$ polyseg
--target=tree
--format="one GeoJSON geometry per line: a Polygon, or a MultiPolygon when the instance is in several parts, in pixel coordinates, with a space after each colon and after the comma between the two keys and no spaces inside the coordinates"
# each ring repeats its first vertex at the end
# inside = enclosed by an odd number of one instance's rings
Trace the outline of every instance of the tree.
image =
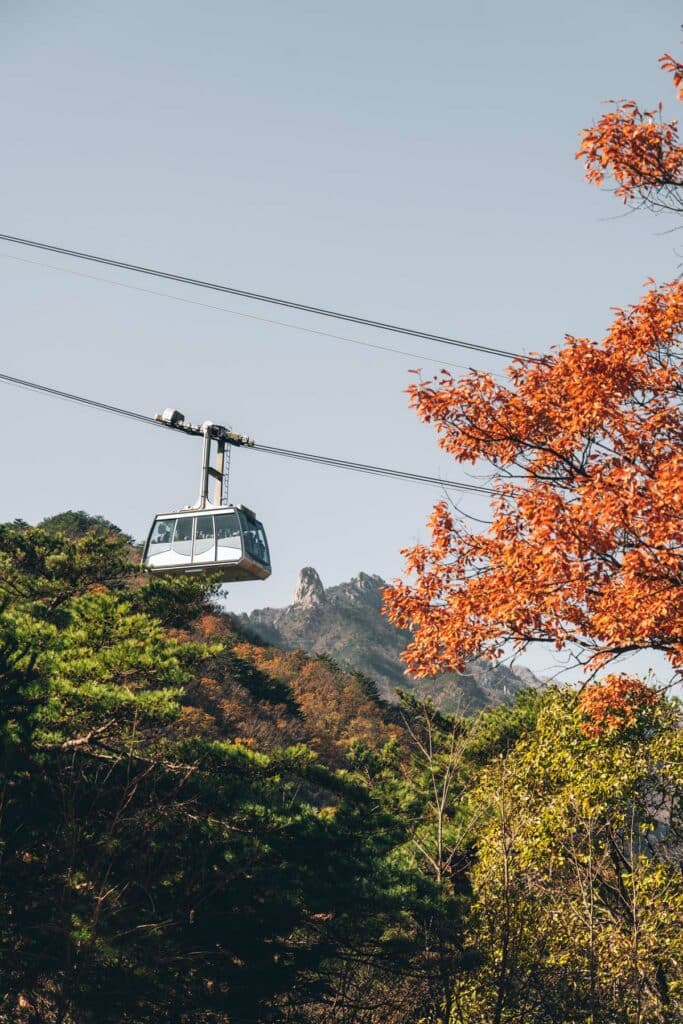
{"type": "MultiPolygon", "coordinates": [[[[405,552],[412,584],[398,583],[386,593],[389,616],[396,625],[414,630],[404,658],[412,674],[426,676],[454,667],[477,655],[499,656],[508,643],[519,651],[538,641],[573,650],[580,661],[594,671],[623,654],[647,648],[662,651],[679,674],[683,668],[683,374],[680,346],[683,323],[683,283],[652,285],[632,307],[618,311],[606,336],[600,341],[568,336],[562,346],[541,357],[516,359],[510,366],[506,385],[484,372],[472,372],[458,380],[445,371],[433,381],[420,381],[409,388],[411,403],[423,421],[434,424],[441,447],[462,463],[488,462],[494,469],[491,525],[480,533],[470,529],[442,502],[436,506],[430,521],[432,541],[405,552]]],[[[626,103],[584,134],[580,153],[586,157],[588,179],[599,184],[609,173],[624,200],[678,208],[683,180],[683,149],[678,145],[675,124],[663,125],[626,103]]],[[[663,61],[680,85],[683,68],[667,56],[663,61]]]]}
{"type": "Polygon", "coordinates": [[[96,532],[100,534],[107,534],[121,537],[131,544],[134,542],[130,536],[123,533],[114,523],[99,515],[94,516],[82,510],[70,510],[46,518],[39,523],[40,528],[47,532],[54,533],[64,533],[72,539],[82,536],[89,532],[96,532]]]}
{"type": "MultiPolygon", "coordinates": [[[[305,716],[288,683],[253,665],[211,603],[212,590],[195,581],[142,581],[129,562],[126,540],[99,528],[70,536],[61,529],[30,528],[21,523],[0,528],[0,1021],[16,1024],[165,1024],[306,1020],[302,1007],[315,1009],[310,1020],[353,1020],[365,991],[352,984],[342,998],[333,989],[341,965],[348,975],[372,974],[373,1024],[386,1006],[376,979],[391,967],[408,995],[404,966],[416,945],[404,928],[405,894],[415,887],[409,871],[391,860],[391,850],[405,841],[406,825],[381,805],[359,774],[324,763],[308,746],[291,738],[305,716]],[[244,707],[252,699],[254,720],[271,721],[258,738],[230,728],[222,703],[239,686],[244,707]]],[[[357,680],[346,675],[354,709],[369,702],[357,680]]],[[[333,724],[329,735],[342,743],[333,724]]]]}
{"type": "Polygon", "coordinates": [[[531,1024],[627,1021],[639,1024],[673,1024],[683,1013],[680,961],[683,954],[683,885],[679,866],[683,800],[683,740],[675,702],[656,696],[638,722],[623,720],[596,734],[590,726],[604,722],[603,709],[573,692],[551,688],[544,693],[536,727],[506,756],[492,759],[469,796],[481,814],[477,861],[472,876],[474,899],[469,924],[469,941],[482,958],[478,970],[457,980],[454,1021],[458,1024],[531,1024]]]}
{"type": "Polygon", "coordinates": [[[405,852],[411,868],[433,884],[433,893],[425,891],[419,921],[424,940],[423,964],[427,983],[429,1015],[426,1019],[434,1024],[447,1023],[451,1020],[454,980],[466,967],[462,954],[463,916],[469,892],[468,872],[475,824],[469,813],[465,796],[468,780],[463,764],[468,728],[463,717],[442,715],[429,700],[421,701],[409,694],[401,693],[401,709],[409,756],[402,762],[403,790],[411,795],[409,846],[405,852]]]}
{"type": "MultiPolygon", "coordinates": [[[[476,531],[441,501],[430,516],[431,542],[405,551],[410,582],[398,582],[385,592],[387,612],[397,626],[413,630],[404,658],[412,675],[431,676],[482,654],[492,658],[542,642],[570,651],[592,676],[580,694],[549,689],[510,711],[482,716],[462,753],[481,769],[468,791],[469,810],[480,824],[470,875],[474,897],[468,921],[469,950],[481,966],[455,980],[452,1020],[458,1024],[601,1024],[614,1020],[671,1024],[683,1013],[680,972],[683,907],[680,867],[683,790],[680,709],[637,678],[613,672],[597,683],[595,674],[623,655],[647,649],[663,652],[680,681],[683,673],[683,286],[679,280],[649,288],[636,304],[618,312],[602,340],[572,337],[546,355],[513,360],[506,385],[480,371],[455,380],[448,372],[409,387],[410,401],[422,420],[435,426],[441,447],[460,462],[493,467],[491,523],[476,531]]],[[[580,151],[590,183],[609,183],[624,202],[654,210],[683,211],[683,155],[675,124],[628,101],[583,133],[580,151]]],[[[661,63],[681,89],[683,66],[667,55],[661,63]]]]}
{"type": "MultiPolygon", "coordinates": [[[[615,110],[603,115],[595,125],[581,133],[581,142],[577,157],[585,160],[587,181],[599,186],[611,178],[615,194],[625,202],[659,212],[666,210],[683,213],[683,150],[678,142],[677,121],[663,121],[661,102],[656,110],[641,110],[632,99],[615,105],[615,110]]],[[[683,101],[683,65],[667,54],[659,60],[663,69],[672,73],[674,85],[678,91],[678,99],[683,101]]]]}

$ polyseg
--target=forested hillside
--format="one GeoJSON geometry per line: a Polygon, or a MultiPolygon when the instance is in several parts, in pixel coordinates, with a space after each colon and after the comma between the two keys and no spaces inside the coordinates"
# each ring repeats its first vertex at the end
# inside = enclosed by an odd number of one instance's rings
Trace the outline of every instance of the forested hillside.
{"type": "Polygon", "coordinates": [[[406,675],[401,656],[410,639],[409,631],[395,627],[382,612],[382,594],[388,584],[381,577],[362,572],[349,581],[325,589],[315,568],[305,567],[300,573],[292,604],[284,609],[262,608],[241,617],[252,636],[291,650],[300,649],[308,653],[331,655],[340,665],[362,672],[377,683],[381,696],[390,701],[397,701],[399,688],[420,696],[429,696],[441,711],[472,714],[488,706],[509,703],[520,690],[541,684],[529,670],[478,659],[470,660],[464,671],[443,673],[425,680],[418,680],[406,675]]]}
{"type": "Polygon", "coordinates": [[[581,695],[553,688],[521,691],[513,704],[469,718],[449,717],[409,695],[393,707],[382,702],[367,677],[343,671],[326,657],[313,658],[247,640],[216,607],[211,589],[194,580],[145,579],[139,575],[131,542],[106,521],[72,513],[34,528],[18,522],[0,527],[1,845],[0,881],[2,972],[0,1020],[20,1024],[295,1022],[299,1024],[395,1024],[631,1020],[675,1022],[683,1015],[683,885],[678,865],[682,826],[683,766],[676,705],[635,683],[613,708],[598,687],[581,695]]]}

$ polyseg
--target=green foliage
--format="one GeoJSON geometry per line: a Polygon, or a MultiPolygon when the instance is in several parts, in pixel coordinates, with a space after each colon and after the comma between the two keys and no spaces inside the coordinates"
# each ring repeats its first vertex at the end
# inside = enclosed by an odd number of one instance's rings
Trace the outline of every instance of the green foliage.
{"type": "Polygon", "coordinates": [[[29,749],[36,723],[37,713],[45,698],[46,686],[45,680],[36,666],[40,649],[45,646],[44,627],[33,628],[34,624],[22,614],[0,609],[0,763],[4,774],[16,770],[18,759],[26,755],[29,749]]]}
{"type": "Polygon", "coordinates": [[[89,532],[71,542],[64,533],[54,533],[20,523],[0,525],[0,602],[7,602],[30,609],[31,614],[59,625],[69,617],[62,613],[62,605],[77,595],[85,593],[97,585],[120,586],[133,572],[127,542],[122,536],[89,532]]]}
{"type": "Polygon", "coordinates": [[[363,693],[367,698],[380,705],[384,703],[381,698],[377,683],[371,678],[359,671],[356,670],[351,672],[352,676],[356,679],[360,686],[363,693]]]}
{"type": "Polygon", "coordinates": [[[132,608],[156,619],[165,627],[176,629],[186,628],[194,624],[207,609],[207,602],[219,591],[219,585],[198,577],[172,577],[150,576],[145,579],[144,584],[133,591],[130,596],[132,608]]]}
{"type": "Polygon", "coordinates": [[[89,514],[82,510],[76,511],[71,510],[48,517],[41,521],[39,527],[46,532],[66,535],[70,539],[75,539],[93,531],[103,534],[114,534],[132,544],[132,538],[124,533],[113,523],[101,516],[89,514]]]}
{"type": "Polygon", "coordinates": [[[477,718],[473,725],[466,748],[467,758],[476,764],[483,765],[499,755],[509,753],[521,738],[534,732],[539,713],[545,701],[545,691],[528,688],[517,692],[512,704],[484,710],[477,718]]]}
{"type": "Polygon", "coordinates": [[[142,579],[135,570],[127,541],[101,524],[67,535],[62,521],[55,530],[9,524],[0,529],[0,1021],[21,1024],[268,1024],[606,1024],[611,1020],[677,1024],[683,1013],[683,894],[679,866],[683,829],[683,754],[678,705],[663,698],[649,700],[647,716],[600,737],[592,734],[577,694],[552,688],[520,693],[512,705],[469,718],[446,714],[413,693],[402,694],[400,707],[385,705],[362,675],[347,673],[332,660],[252,645],[214,605],[215,588],[198,581],[142,579]]]}
{"type": "Polygon", "coordinates": [[[405,830],[378,806],[357,774],[328,768],[306,744],[257,751],[250,743],[212,739],[179,724],[193,721],[192,692],[206,674],[220,687],[237,680],[244,692],[301,718],[289,686],[257,668],[236,651],[236,639],[211,609],[212,589],[182,580],[138,582],[130,566],[126,540],[99,528],[68,537],[60,520],[53,531],[17,524],[0,529],[2,617],[0,621],[0,769],[2,868],[0,875],[0,951],[4,966],[0,1019],[80,1022],[266,1020],[279,1018],[294,991],[309,1004],[325,997],[337,951],[353,949],[368,959],[404,958],[413,945],[395,925],[404,913],[400,898],[410,885],[388,856],[405,830]]]}
{"type": "Polygon", "coordinates": [[[471,920],[471,943],[484,957],[480,971],[460,986],[461,1023],[486,1020],[514,1022],[638,1020],[664,1024],[681,1019],[683,998],[679,967],[683,953],[683,887],[677,862],[681,824],[681,769],[683,748],[676,704],[661,698],[646,733],[637,738],[630,729],[606,742],[586,736],[577,694],[549,689],[542,698],[534,730],[525,732],[513,751],[490,760],[473,795],[482,824],[473,883],[475,896],[471,920]]]}

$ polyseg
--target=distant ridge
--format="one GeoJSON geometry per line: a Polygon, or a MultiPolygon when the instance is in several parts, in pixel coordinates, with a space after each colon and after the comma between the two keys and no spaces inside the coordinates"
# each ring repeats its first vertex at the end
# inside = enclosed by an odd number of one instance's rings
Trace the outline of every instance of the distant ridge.
{"type": "Polygon", "coordinates": [[[447,673],[428,680],[416,680],[406,676],[400,656],[409,639],[409,633],[393,626],[381,612],[382,602],[381,591],[387,584],[381,577],[362,572],[348,582],[325,588],[316,570],[312,566],[301,569],[291,605],[281,609],[263,608],[241,616],[241,623],[253,637],[289,650],[301,650],[309,654],[330,656],[342,667],[358,671],[376,681],[381,697],[396,701],[396,689],[401,688],[431,697],[442,710],[473,713],[482,708],[509,702],[520,689],[542,685],[528,669],[492,664],[480,659],[471,662],[464,673],[447,673]]]}

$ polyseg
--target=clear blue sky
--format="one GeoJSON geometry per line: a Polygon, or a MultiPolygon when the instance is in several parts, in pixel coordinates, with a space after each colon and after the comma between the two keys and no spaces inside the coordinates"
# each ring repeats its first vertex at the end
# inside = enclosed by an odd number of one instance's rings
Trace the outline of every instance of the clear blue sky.
{"type": "MultiPolygon", "coordinates": [[[[517,350],[544,349],[567,333],[600,334],[610,319],[610,307],[636,300],[646,277],[670,279],[678,262],[665,220],[627,215],[612,198],[586,186],[574,157],[578,131],[601,113],[601,100],[633,95],[646,105],[674,95],[656,60],[678,44],[680,9],[674,2],[463,2],[459,0],[235,3],[230,0],[58,3],[5,0],[0,9],[1,97],[0,230],[517,350]]],[[[404,392],[410,367],[439,368],[426,359],[462,361],[455,349],[404,340],[416,358],[393,356],[7,259],[20,256],[239,310],[334,331],[327,322],[47,257],[0,243],[3,324],[1,370],[144,412],[175,404],[194,420],[215,419],[268,444],[450,476],[464,473],[437,450],[430,432],[408,410],[404,392]]],[[[102,514],[141,538],[153,513],[194,501],[199,455],[197,442],[3,386],[0,392],[1,466],[0,521],[21,517],[33,522],[68,507],[102,514]]],[[[267,525],[275,564],[270,582],[234,586],[227,601],[235,611],[288,603],[300,566],[312,564],[328,586],[364,570],[392,578],[401,572],[400,548],[424,536],[423,523],[438,492],[237,451],[230,495],[256,509],[267,525]]],[[[348,327],[338,332],[390,346],[396,339],[348,327]]],[[[481,502],[466,498],[463,507],[480,513],[481,502]]],[[[475,365],[497,367],[498,361],[477,356],[475,365]]]]}

